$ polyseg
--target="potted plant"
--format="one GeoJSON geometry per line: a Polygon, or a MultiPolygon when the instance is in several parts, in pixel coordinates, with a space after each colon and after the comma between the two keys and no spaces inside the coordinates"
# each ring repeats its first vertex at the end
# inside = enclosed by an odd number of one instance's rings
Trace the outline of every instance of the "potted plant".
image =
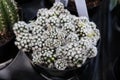
{"type": "Polygon", "coordinates": [[[23,50],[29,57],[32,63],[34,68],[44,77],[53,78],[51,79],[58,77],[66,79],[69,79],[76,75],[84,69],[85,68],[81,69],[86,62],[87,64],[86,60],[89,58],[95,57],[97,53],[97,51],[96,44],[100,37],[100,34],[98,29],[96,29],[96,25],[92,22],[91,23],[87,17],[77,17],[74,15],[70,14],[70,12],[66,9],[64,9],[64,5],[60,2],[56,2],[50,9],[42,8],[44,9],[39,9],[37,13],[37,17],[36,20],[31,21],[28,23],[23,22],[25,21],[20,21],[14,24],[14,25],[13,29],[16,36],[16,40],[15,43],[18,47],[18,48],[23,50]]]}
{"type": "Polygon", "coordinates": [[[18,16],[18,10],[16,4],[13,0],[0,0],[0,63],[5,61],[9,59],[14,56],[17,52],[18,51],[16,45],[15,47],[14,43],[15,36],[12,30],[12,27],[15,22],[18,21],[19,17],[18,16]]]}

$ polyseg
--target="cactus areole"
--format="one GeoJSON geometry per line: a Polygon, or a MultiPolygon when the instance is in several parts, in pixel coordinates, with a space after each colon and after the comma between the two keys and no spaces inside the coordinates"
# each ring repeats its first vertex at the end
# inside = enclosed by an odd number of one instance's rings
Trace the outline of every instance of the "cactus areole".
{"type": "Polygon", "coordinates": [[[13,37],[12,27],[15,22],[18,21],[18,16],[16,2],[15,4],[14,0],[0,0],[0,46],[3,45],[3,44],[11,39],[11,37],[13,37]]]}

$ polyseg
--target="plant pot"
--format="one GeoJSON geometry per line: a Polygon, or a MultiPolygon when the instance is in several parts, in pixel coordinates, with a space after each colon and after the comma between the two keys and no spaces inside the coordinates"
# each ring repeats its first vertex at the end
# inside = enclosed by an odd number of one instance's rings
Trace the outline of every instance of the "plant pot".
{"type": "Polygon", "coordinates": [[[11,39],[7,42],[0,46],[0,63],[4,62],[10,59],[15,57],[18,51],[18,50],[17,46],[14,45],[15,37],[11,37],[11,39]]]}

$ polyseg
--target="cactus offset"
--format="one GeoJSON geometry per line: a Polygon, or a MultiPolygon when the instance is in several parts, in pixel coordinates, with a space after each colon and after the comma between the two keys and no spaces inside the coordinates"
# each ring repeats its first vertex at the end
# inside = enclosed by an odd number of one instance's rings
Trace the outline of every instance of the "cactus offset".
{"type": "Polygon", "coordinates": [[[14,23],[18,21],[19,18],[18,17],[17,8],[15,3],[14,0],[0,0],[0,36],[6,34],[7,30],[8,32],[12,30],[12,27],[14,23]]]}

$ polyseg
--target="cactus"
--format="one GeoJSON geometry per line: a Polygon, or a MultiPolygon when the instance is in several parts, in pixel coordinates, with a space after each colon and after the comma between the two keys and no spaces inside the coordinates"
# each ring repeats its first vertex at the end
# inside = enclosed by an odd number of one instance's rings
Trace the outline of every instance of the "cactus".
{"type": "Polygon", "coordinates": [[[16,4],[14,0],[0,0],[0,36],[4,35],[5,33],[6,35],[6,32],[12,31],[12,27],[14,23],[18,21],[19,17],[18,15],[17,8],[16,4]]]}
{"type": "Polygon", "coordinates": [[[78,17],[74,15],[70,14],[70,12],[64,8],[64,6],[61,2],[57,2],[49,9],[39,9],[37,13],[37,17],[36,20],[26,23],[23,21],[18,21],[18,23],[15,23],[13,28],[14,34],[15,32],[16,38],[15,45],[18,46],[18,49],[22,49],[25,52],[30,53],[32,60],[33,63],[38,65],[40,64],[43,66],[54,69],[63,70],[70,68],[76,67],[81,67],[85,62],[87,58],[91,58],[96,56],[97,54],[97,49],[96,47],[98,39],[99,41],[100,35],[99,31],[96,27],[95,23],[90,21],[89,20],[88,18],[83,16],[79,17],[78,17]]]}

